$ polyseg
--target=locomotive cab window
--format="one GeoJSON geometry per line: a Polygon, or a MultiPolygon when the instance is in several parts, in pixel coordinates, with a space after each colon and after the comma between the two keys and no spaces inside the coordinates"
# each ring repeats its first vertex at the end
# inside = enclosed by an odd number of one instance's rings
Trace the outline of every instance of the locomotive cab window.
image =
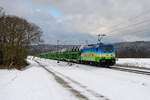
{"type": "Polygon", "coordinates": [[[98,52],[98,48],[96,48],[96,52],[98,52]]]}
{"type": "Polygon", "coordinates": [[[102,46],[101,51],[106,52],[112,52],[113,51],[113,47],[103,47],[102,46]]]}

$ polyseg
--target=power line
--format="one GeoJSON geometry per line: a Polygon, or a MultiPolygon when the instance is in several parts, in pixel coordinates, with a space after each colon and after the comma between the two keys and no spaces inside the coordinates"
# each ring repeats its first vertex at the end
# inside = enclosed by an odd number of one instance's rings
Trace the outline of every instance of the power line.
{"type": "MultiPolygon", "coordinates": [[[[120,31],[120,29],[130,28],[134,26],[134,27],[138,25],[139,25],[150,22],[150,19],[149,19],[147,20],[146,20],[136,23],[129,25],[127,25],[127,26],[116,29],[113,30],[108,33],[108,34],[113,33],[117,31],[120,31]]],[[[106,32],[105,34],[107,34],[106,32]]]]}
{"type": "MultiPolygon", "coordinates": [[[[147,12],[150,12],[150,9],[146,11],[141,13],[138,15],[134,17],[129,18],[126,20],[131,21],[132,21],[137,19],[141,17],[142,16],[144,16],[150,13],[147,12]]],[[[114,27],[117,28],[115,27],[122,25],[120,24],[124,24],[124,22],[121,22],[121,23],[114,25],[108,28],[112,28],[114,27]]],[[[109,32],[109,31],[108,30],[108,32],[109,32]]]]}
{"type": "Polygon", "coordinates": [[[149,11],[150,13],[150,9],[146,11],[141,13],[138,15],[134,17],[129,19],[129,21],[131,21],[139,18],[144,15],[150,14],[149,11]]]}

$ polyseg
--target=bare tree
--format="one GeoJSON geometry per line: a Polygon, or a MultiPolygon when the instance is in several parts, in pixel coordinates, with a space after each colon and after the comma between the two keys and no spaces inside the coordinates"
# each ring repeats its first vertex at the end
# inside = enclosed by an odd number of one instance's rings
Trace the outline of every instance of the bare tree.
{"type": "Polygon", "coordinates": [[[33,43],[37,43],[41,42],[41,38],[42,34],[43,33],[39,27],[34,24],[32,24],[26,21],[25,19],[17,17],[18,16],[9,16],[3,15],[5,16],[0,17],[0,46],[1,50],[0,51],[0,59],[1,57],[0,63],[2,63],[7,66],[11,64],[15,66],[12,67],[17,67],[18,69],[23,68],[21,67],[26,64],[25,59],[26,58],[28,54],[28,50],[29,46],[33,43]]]}

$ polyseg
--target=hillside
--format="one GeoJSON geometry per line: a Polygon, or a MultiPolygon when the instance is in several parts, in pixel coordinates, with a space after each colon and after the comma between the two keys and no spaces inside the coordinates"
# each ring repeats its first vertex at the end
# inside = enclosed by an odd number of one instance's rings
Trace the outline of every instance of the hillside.
{"type": "Polygon", "coordinates": [[[138,41],[134,42],[127,42],[117,43],[113,44],[116,49],[117,53],[117,56],[123,58],[149,58],[150,56],[150,52],[149,54],[150,50],[150,41],[138,41]]]}
{"type": "MultiPolygon", "coordinates": [[[[126,58],[149,58],[150,56],[150,41],[137,41],[133,42],[123,42],[111,44],[116,48],[117,53],[117,57],[126,58]]],[[[59,49],[66,48],[70,48],[76,45],[60,45],[56,46],[58,45],[41,44],[39,45],[32,45],[30,49],[30,54],[34,54],[43,53],[49,52],[55,50],[57,50],[57,46],[58,48],[59,49]]]]}

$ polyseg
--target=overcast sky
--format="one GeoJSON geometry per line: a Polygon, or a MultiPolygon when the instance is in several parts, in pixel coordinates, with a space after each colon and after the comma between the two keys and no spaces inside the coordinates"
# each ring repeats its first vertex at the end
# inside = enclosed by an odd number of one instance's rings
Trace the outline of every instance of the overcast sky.
{"type": "Polygon", "coordinates": [[[56,43],[57,40],[61,40],[64,44],[75,43],[82,43],[86,40],[87,40],[91,43],[95,43],[97,39],[96,35],[100,33],[105,34],[108,36],[103,39],[104,42],[108,43],[128,41],[150,41],[150,0],[0,0],[0,6],[4,8],[7,13],[10,14],[16,15],[22,17],[26,19],[30,22],[32,22],[36,24],[41,27],[44,33],[43,36],[45,43],[47,43],[51,44],[56,43]]]}

